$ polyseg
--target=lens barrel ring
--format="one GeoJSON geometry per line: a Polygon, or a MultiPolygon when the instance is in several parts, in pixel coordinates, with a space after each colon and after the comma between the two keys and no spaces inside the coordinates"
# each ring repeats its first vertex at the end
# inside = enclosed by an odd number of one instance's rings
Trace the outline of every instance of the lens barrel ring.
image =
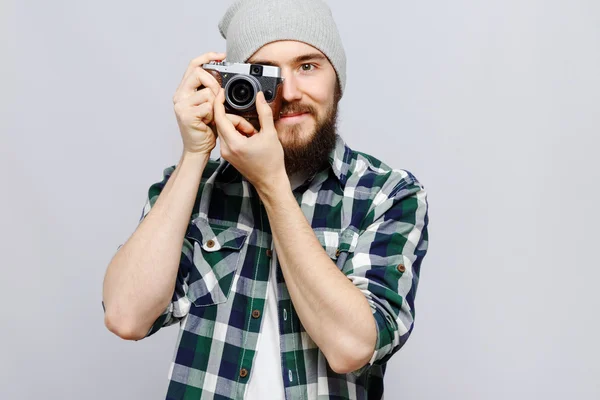
{"type": "Polygon", "coordinates": [[[224,88],[226,101],[233,109],[240,110],[245,110],[251,107],[255,103],[257,94],[261,89],[261,83],[255,78],[253,76],[240,74],[229,79],[224,88]],[[236,90],[238,90],[238,95],[243,92],[237,87],[244,84],[241,82],[249,83],[252,94],[247,99],[243,99],[243,101],[236,101],[236,90]]]}

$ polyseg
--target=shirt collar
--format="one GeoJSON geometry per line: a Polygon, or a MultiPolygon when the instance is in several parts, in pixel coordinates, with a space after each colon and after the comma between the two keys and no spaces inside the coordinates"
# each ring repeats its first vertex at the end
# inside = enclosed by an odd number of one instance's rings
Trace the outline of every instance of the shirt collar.
{"type": "Polygon", "coordinates": [[[334,149],[330,153],[329,158],[329,162],[334,173],[340,182],[342,186],[345,186],[349,170],[352,150],[348,147],[340,135],[336,133],[336,143],[334,149]]]}

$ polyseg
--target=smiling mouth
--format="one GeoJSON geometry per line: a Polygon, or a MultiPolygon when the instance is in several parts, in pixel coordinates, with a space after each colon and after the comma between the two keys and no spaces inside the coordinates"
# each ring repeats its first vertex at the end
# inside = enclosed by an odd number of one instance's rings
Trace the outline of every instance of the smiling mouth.
{"type": "Polygon", "coordinates": [[[291,113],[285,114],[281,113],[280,116],[281,118],[285,118],[294,117],[302,115],[307,114],[307,112],[294,112],[296,113],[291,113]]]}

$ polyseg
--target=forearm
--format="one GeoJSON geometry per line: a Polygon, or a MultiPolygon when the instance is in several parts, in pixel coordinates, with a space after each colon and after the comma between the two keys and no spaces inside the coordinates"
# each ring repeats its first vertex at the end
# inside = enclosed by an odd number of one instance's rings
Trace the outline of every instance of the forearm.
{"type": "Polygon", "coordinates": [[[149,213],[140,224],[136,230],[115,255],[108,266],[103,285],[103,297],[105,309],[105,322],[108,328],[120,336],[133,338],[143,336],[152,324],[168,305],[172,297],[179,265],[184,236],[189,222],[202,174],[210,155],[198,155],[184,152],[177,167],[167,182],[149,213]]]}
{"type": "Polygon", "coordinates": [[[337,267],[323,249],[289,189],[285,188],[262,196],[268,215],[277,253],[292,302],[305,329],[325,355],[333,369],[340,373],[352,371],[367,362],[375,347],[376,329],[371,309],[365,297],[337,267]]]}

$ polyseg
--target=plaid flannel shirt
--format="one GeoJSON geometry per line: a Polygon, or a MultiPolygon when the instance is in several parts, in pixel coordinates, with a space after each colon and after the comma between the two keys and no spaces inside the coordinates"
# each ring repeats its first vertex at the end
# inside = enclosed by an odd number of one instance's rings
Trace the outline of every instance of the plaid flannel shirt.
{"type": "MultiPolygon", "coordinates": [[[[325,357],[305,330],[295,310],[278,261],[276,273],[282,373],[286,399],[382,399],[385,368],[390,357],[403,346],[412,331],[415,312],[414,303],[421,264],[428,247],[428,207],[425,189],[409,171],[391,168],[369,155],[351,150],[338,134],[336,145],[329,158],[330,166],[309,179],[293,191],[300,207],[324,249],[342,273],[363,293],[371,307],[377,330],[376,346],[368,364],[350,374],[337,374],[330,368],[325,357]]],[[[169,374],[168,399],[243,399],[257,349],[272,257],[276,257],[267,214],[254,187],[226,161],[221,159],[209,161],[204,171],[195,204],[183,243],[179,270],[172,302],[147,333],[151,335],[163,327],[180,322],[180,330],[169,374]]],[[[162,181],[150,186],[140,223],[154,204],[176,166],[164,169],[162,181]]]]}

